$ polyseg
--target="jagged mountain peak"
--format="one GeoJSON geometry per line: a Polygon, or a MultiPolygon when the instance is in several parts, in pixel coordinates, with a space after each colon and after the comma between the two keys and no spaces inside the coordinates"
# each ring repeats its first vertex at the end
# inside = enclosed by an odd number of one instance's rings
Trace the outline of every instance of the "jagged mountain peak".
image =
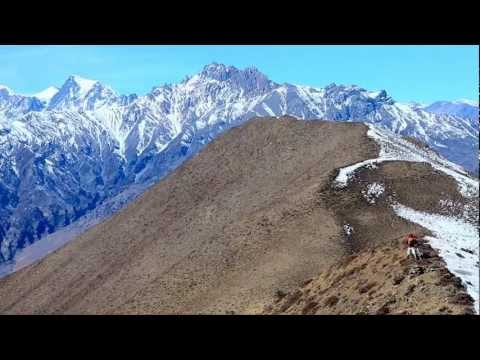
{"type": "Polygon", "coordinates": [[[118,96],[116,92],[108,86],[106,86],[96,80],[87,79],[77,75],[70,75],[62,86],[51,99],[49,106],[49,110],[56,109],[61,109],[78,108],[86,110],[92,110],[96,107],[97,103],[103,103],[106,101],[116,99],[118,96]]]}
{"type": "Polygon", "coordinates": [[[251,75],[264,76],[266,77],[258,68],[252,65],[245,68],[243,70],[231,65],[227,65],[219,63],[214,62],[204,66],[200,74],[205,77],[214,77],[222,75],[232,75],[240,73],[243,73],[251,75]]]}
{"type": "Polygon", "coordinates": [[[84,78],[78,75],[70,75],[60,90],[60,91],[65,87],[70,88],[68,87],[73,87],[78,89],[78,96],[83,96],[87,95],[90,91],[95,90],[105,90],[113,94],[117,95],[115,91],[111,87],[101,83],[101,81],[84,78]]]}
{"type": "Polygon", "coordinates": [[[327,94],[340,93],[340,92],[345,93],[363,93],[369,97],[374,98],[381,97],[379,98],[389,97],[386,90],[382,89],[377,91],[369,91],[364,88],[354,84],[347,85],[345,84],[341,84],[331,83],[324,88],[327,94]]]}
{"type": "MultiPolygon", "coordinates": [[[[235,67],[217,63],[214,62],[205,66],[198,76],[199,79],[206,79],[229,82],[233,85],[239,86],[247,93],[259,93],[271,90],[279,85],[269,79],[266,75],[259,71],[256,67],[252,66],[246,68],[242,70],[235,67]]],[[[192,77],[187,80],[193,79],[192,77]]]]}
{"type": "Polygon", "coordinates": [[[220,80],[225,80],[234,73],[239,73],[237,72],[241,71],[233,66],[229,66],[213,62],[213,63],[205,65],[201,71],[200,76],[213,79],[220,80]]]}
{"type": "Polygon", "coordinates": [[[65,84],[72,85],[70,84],[75,84],[79,87],[84,90],[88,90],[92,88],[98,82],[97,80],[87,79],[82,77],[78,75],[70,75],[67,79],[65,84]]]}
{"type": "Polygon", "coordinates": [[[365,89],[357,85],[353,84],[338,84],[334,82],[333,82],[325,86],[325,91],[330,92],[361,92],[366,91],[365,89]]]}
{"type": "Polygon", "coordinates": [[[325,98],[338,104],[342,104],[360,106],[366,108],[362,112],[357,114],[361,118],[371,111],[385,105],[393,105],[395,102],[384,89],[373,91],[368,90],[357,85],[339,85],[332,83],[323,88],[324,92],[325,98]]]}
{"type": "Polygon", "coordinates": [[[32,111],[40,111],[44,109],[44,104],[37,98],[31,96],[18,94],[14,93],[11,89],[4,85],[0,85],[0,119],[2,118],[6,119],[13,118],[26,114],[32,111]]]}

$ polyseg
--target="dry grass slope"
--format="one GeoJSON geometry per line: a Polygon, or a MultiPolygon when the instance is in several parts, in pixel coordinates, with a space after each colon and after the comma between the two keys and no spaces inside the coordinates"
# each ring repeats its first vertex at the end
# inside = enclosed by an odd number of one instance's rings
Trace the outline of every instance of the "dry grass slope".
{"type": "Polygon", "coordinates": [[[381,246],[375,249],[365,250],[347,258],[339,264],[324,272],[319,276],[304,283],[302,287],[288,294],[279,293],[276,300],[264,309],[264,314],[326,314],[367,315],[450,314],[454,315],[473,314],[472,300],[463,287],[459,279],[446,270],[444,263],[428,245],[423,244],[421,248],[426,257],[418,262],[405,258],[405,252],[398,246],[381,246]]]}

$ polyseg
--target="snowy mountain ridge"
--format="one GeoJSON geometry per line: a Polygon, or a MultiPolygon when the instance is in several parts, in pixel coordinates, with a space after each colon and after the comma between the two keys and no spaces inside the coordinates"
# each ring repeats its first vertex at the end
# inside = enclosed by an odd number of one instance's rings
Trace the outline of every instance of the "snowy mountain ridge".
{"type": "Polygon", "coordinates": [[[146,96],[119,95],[112,89],[97,81],[70,76],[57,92],[50,90],[42,99],[32,96],[15,95],[10,90],[0,89],[0,261],[12,259],[16,251],[69,224],[134,184],[142,184],[161,178],[212,140],[220,133],[255,116],[278,116],[286,114],[303,119],[322,119],[336,121],[364,121],[390,130],[401,135],[419,138],[448,159],[474,171],[478,168],[478,121],[457,116],[431,113],[417,107],[395,102],[385,91],[370,91],[354,85],[348,86],[332,84],[324,88],[275,83],[255,68],[242,69],[215,63],[204,67],[201,72],[177,84],[157,86],[146,96]]]}
{"type": "Polygon", "coordinates": [[[42,91],[35,94],[33,96],[40,100],[44,103],[46,104],[49,103],[53,96],[58,93],[59,89],[54,86],[50,86],[42,91]]]}
{"type": "Polygon", "coordinates": [[[438,101],[431,104],[422,108],[426,111],[437,114],[445,114],[457,116],[474,120],[478,120],[479,116],[479,108],[478,101],[474,101],[465,99],[461,99],[456,101],[438,101]]]}

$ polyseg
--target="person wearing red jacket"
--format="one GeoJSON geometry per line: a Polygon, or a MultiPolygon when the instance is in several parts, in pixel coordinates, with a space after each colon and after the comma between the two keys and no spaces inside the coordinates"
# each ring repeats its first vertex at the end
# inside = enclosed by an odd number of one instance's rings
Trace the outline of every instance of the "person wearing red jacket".
{"type": "Polygon", "coordinates": [[[417,246],[418,246],[418,240],[416,235],[411,233],[407,236],[406,240],[407,246],[407,257],[411,255],[416,259],[414,260],[418,260],[421,256],[420,252],[417,246]]]}

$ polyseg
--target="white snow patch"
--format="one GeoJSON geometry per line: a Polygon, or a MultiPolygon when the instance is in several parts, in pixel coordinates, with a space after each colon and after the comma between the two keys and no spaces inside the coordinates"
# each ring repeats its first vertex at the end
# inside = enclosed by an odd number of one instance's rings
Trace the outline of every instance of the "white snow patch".
{"type": "Polygon", "coordinates": [[[449,148],[445,145],[437,142],[434,142],[434,145],[438,147],[445,148],[449,148]]]}
{"type": "Polygon", "coordinates": [[[367,135],[376,141],[380,146],[380,152],[378,158],[370,159],[340,169],[335,181],[335,187],[340,188],[345,187],[354,174],[357,169],[367,165],[371,166],[386,161],[398,161],[425,162],[430,164],[433,168],[453,177],[456,180],[459,192],[467,198],[478,197],[479,189],[479,184],[478,180],[469,177],[465,171],[459,166],[452,163],[441,157],[431,150],[421,148],[412,143],[385,129],[375,126],[371,124],[367,124],[369,128],[367,135]]]}
{"type": "Polygon", "coordinates": [[[54,165],[55,165],[53,161],[49,159],[47,159],[45,160],[46,170],[50,173],[54,173],[54,165]]]}
{"type": "Polygon", "coordinates": [[[73,75],[72,77],[75,82],[79,87],[79,97],[84,97],[94,86],[97,82],[96,80],[92,80],[83,78],[77,75],[73,75]]]}
{"type": "Polygon", "coordinates": [[[375,164],[379,160],[377,159],[369,159],[362,162],[351,165],[340,169],[338,174],[335,180],[337,189],[338,188],[342,188],[347,186],[348,182],[353,175],[355,171],[359,168],[369,165],[375,164]]]}
{"type": "Polygon", "coordinates": [[[38,93],[33,95],[35,97],[43,102],[44,102],[48,103],[51,99],[54,96],[58,93],[59,89],[55,87],[51,86],[38,93]]]}
{"type": "Polygon", "coordinates": [[[454,208],[456,204],[451,200],[440,199],[439,202],[439,204],[441,207],[454,208]]]}
{"type": "Polygon", "coordinates": [[[264,110],[269,114],[267,115],[274,116],[275,116],[275,114],[271,109],[266,103],[263,103],[262,106],[264,110]]]}
{"type": "Polygon", "coordinates": [[[373,183],[367,185],[367,190],[362,191],[362,193],[367,202],[371,204],[375,204],[377,199],[385,192],[385,188],[383,184],[379,183],[373,183]]]}
{"type": "Polygon", "coordinates": [[[460,99],[454,102],[455,103],[460,104],[464,104],[477,107],[479,106],[479,104],[478,100],[462,99],[460,99]]]}
{"type": "Polygon", "coordinates": [[[168,145],[170,143],[166,142],[166,143],[162,141],[159,139],[158,139],[154,142],[155,148],[156,146],[157,153],[159,153],[165,149],[168,145]]]}
{"type": "Polygon", "coordinates": [[[448,269],[462,280],[468,292],[475,301],[475,308],[478,314],[479,310],[479,237],[478,227],[458,219],[451,217],[417,211],[399,204],[394,204],[393,208],[396,214],[403,218],[418,224],[426,228],[432,232],[434,236],[427,236],[425,237],[434,249],[438,250],[439,254],[445,261],[448,269]],[[473,253],[466,252],[463,248],[473,253]]]}
{"type": "Polygon", "coordinates": [[[87,79],[77,75],[72,75],[73,80],[77,83],[80,87],[85,88],[93,87],[97,81],[98,80],[95,80],[87,79]]]}

